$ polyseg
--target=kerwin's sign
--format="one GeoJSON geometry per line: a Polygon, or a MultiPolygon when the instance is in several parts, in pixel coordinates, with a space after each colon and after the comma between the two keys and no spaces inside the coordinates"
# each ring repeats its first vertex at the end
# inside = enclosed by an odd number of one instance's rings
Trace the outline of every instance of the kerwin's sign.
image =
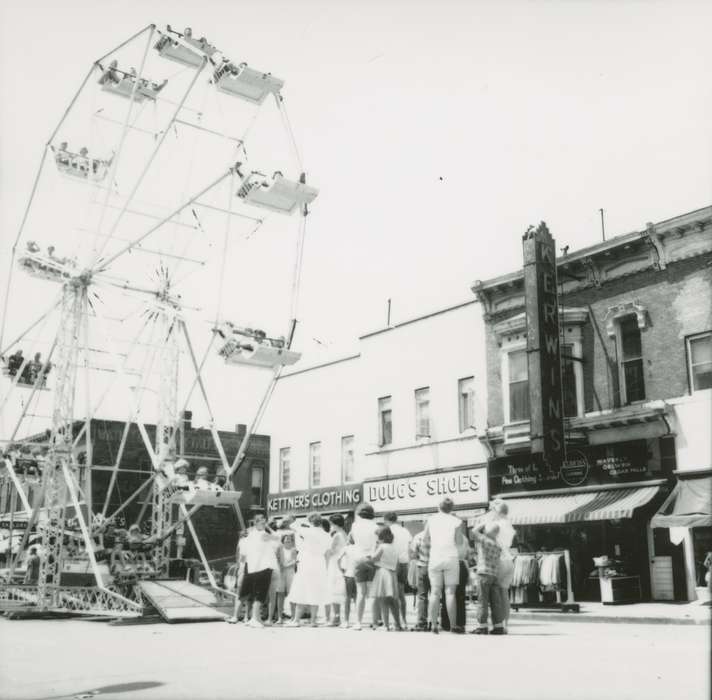
{"type": "Polygon", "coordinates": [[[529,398],[532,453],[542,453],[545,461],[553,470],[558,470],[562,465],[564,450],[564,425],[559,337],[560,339],[555,242],[543,221],[536,229],[531,226],[523,237],[524,283],[526,305],[529,398]]]}

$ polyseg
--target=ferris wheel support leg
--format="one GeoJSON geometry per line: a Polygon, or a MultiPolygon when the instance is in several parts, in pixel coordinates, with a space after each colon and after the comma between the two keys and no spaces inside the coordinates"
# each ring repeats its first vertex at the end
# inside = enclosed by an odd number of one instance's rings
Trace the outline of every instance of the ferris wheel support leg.
{"type": "Polygon", "coordinates": [[[192,204],[202,196],[211,190],[221,182],[232,174],[235,168],[233,167],[219,177],[176,209],[174,211],[141,235],[127,244],[92,270],[95,273],[104,271],[117,259],[137,245],[166,223],[179,214],[186,208],[192,204]]]}
{"type": "Polygon", "coordinates": [[[151,485],[156,477],[156,474],[151,474],[148,479],[139,486],[130,497],[119,506],[107,519],[113,519],[125,510],[143,491],[147,486],[151,485]]]}
{"type": "Polygon", "coordinates": [[[218,587],[211,568],[205,554],[190,516],[188,513],[185,505],[181,504],[180,507],[181,514],[186,518],[186,522],[192,537],[201,562],[207,574],[211,587],[218,588],[218,587]]]}
{"type": "MultiPolygon", "coordinates": [[[[106,189],[103,203],[97,227],[97,231],[101,233],[103,223],[107,209],[108,201],[116,183],[116,175],[125,140],[129,130],[131,117],[135,103],[135,97],[139,86],[143,77],[143,73],[147,56],[152,43],[153,35],[155,31],[155,25],[150,25],[150,31],[139,69],[138,74],[133,82],[125,119],[116,152],[111,163],[109,180],[106,189]]],[[[92,267],[100,255],[108,240],[108,237],[97,255],[96,253],[90,267],[92,267]]],[[[96,251],[96,240],[95,238],[94,251],[96,251]]]]}
{"type": "Polygon", "coordinates": [[[86,413],[83,425],[86,436],[85,442],[84,481],[80,484],[86,505],[90,526],[93,520],[92,476],[93,452],[93,446],[91,428],[92,418],[90,392],[90,374],[89,370],[90,366],[89,355],[90,350],[88,320],[88,314],[85,314],[82,319],[82,332],[84,345],[83,350],[84,373],[85,409],[86,413]]]}
{"type": "Polygon", "coordinates": [[[16,490],[22,502],[24,512],[26,512],[28,516],[31,514],[32,510],[26,494],[18,477],[12,465],[9,460],[5,462],[5,467],[12,483],[16,490]]]}
{"type": "Polygon", "coordinates": [[[16,338],[13,341],[9,342],[7,346],[3,348],[0,345],[0,356],[4,356],[9,349],[19,342],[29,333],[47,318],[58,307],[61,302],[61,294],[48,310],[39,317],[16,338]]]}
{"type": "Polygon", "coordinates": [[[37,521],[40,512],[44,503],[45,487],[44,479],[29,518],[20,544],[18,548],[16,557],[12,557],[12,552],[10,547],[10,556],[11,558],[9,567],[10,571],[8,578],[9,582],[13,580],[14,573],[22,553],[25,549],[29,540],[29,536],[37,521]]]}
{"type": "MultiPolygon", "coordinates": [[[[94,265],[105,248],[110,238],[116,231],[126,212],[155,159],[170,130],[201,73],[207,62],[207,57],[204,56],[201,65],[197,68],[194,76],[182,98],[178,104],[168,123],[163,130],[159,139],[128,197],[124,203],[107,236],[97,254],[92,264],[94,265]]],[[[105,204],[108,203],[108,198],[111,187],[107,191],[105,204]]],[[[123,137],[121,143],[123,145],[123,137]]]]}
{"type": "Polygon", "coordinates": [[[210,430],[225,473],[229,470],[229,464],[218,432],[215,427],[215,420],[209,400],[201,375],[201,369],[198,365],[185,321],[181,321],[182,328],[186,341],[192,363],[196,373],[196,380],[200,388],[210,419],[210,430]]]}
{"type": "Polygon", "coordinates": [[[145,27],[137,32],[129,38],[117,46],[107,53],[103,55],[94,61],[94,64],[97,65],[110,56],[116,52],[136,39],[144,33],[150,30],[152,33],[156,28],[156,24],[150,24],[145,27]]]}

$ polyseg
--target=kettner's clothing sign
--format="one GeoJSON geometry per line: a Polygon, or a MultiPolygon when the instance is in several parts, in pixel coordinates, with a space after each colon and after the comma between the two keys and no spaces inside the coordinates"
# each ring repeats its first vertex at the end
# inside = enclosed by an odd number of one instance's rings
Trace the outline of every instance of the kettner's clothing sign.
{"type": "Polygon", "coordinates": [[[490,476],[492,491],[497,494],[543,489],[569,488],[579,486],[633,482],[662,476],[661,472],[653,473],[649,468],[650,463],[647,443],[644,439],[605,446],[591,446],[567,450],[567,457],[558,469],[553,469],[544,462],[542,455],[530,454],[510,456],[493,460],[490,464],[490,476]]]}
{"type": "Polygon", "coordinates": [[[268,495],[268,515],[292,514],[305,513],[312,511],[324,511],[353,510],[361,501],[361,484],[352,484],[345,486],[331,487],[274,494],[268,495]]]}
{"type": "Polygon", "coordinates": [[[489,501],[487,465],[470,468],[405,475],[400,477],[364,482],[363,487],[364,501],[372,504],[377,514],[392,511],[402,512],[409,511],[434,511],[445,497],[450,497],[454,502],[456,507],[483,505],[489,501]]]}
{"type": "Polygon", "coordinates": [[[528,378],[532,453],[541,453],[552,469],[559,469],[563,459],[564,424],[561,371],[559,318],[555,242],[543,221],[536,229],[530,227],[523,238],[525,304],[527,326],[528,378]]]}

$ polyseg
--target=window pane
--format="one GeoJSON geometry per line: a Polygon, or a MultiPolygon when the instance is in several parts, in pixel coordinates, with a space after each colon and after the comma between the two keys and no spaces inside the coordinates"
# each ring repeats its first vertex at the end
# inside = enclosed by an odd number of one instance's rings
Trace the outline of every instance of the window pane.
{"type": "Polygon", "coordinates": [[[576,416],[578,411],[574,363],[571,358],[573,351],[573,345],[561,345],[562,378],[564,409],[564,414],[567,418],[576,416]]]}
{"type": "Polygon", "coordinates": [[[320,485],[321,475],[321,467],[320,450],[321,444],[319,442],[310,444],[310,459],[311,481],[311,486],[315,487],[320,485]]]}
{"type": "Polygon", "coordinates": [[[509,383],[523,381],[528,379],[527,356],[525,349],[508,353],[509,365],[509,383]]]}
{"type": "Polygon", "coordinates": [[[280,463],[281,485],[281,490],[288,490],[290,487],[290,448],[280,448],[280,463]]]}
{"type": "Polygon", "coordinates": [[[474,426],[474,377],[470,377],[458,380],[459,431],[462,432],[469,428],[474,426]]]}
{"type": "Polygon", "coordinates": [[[510,382],[509,388],[510,408],[510,421],[528,420],[529,416],[529,404],[528,381],[510,382]]]}
{"type": "Polygon", "coordinates": [[[421,437],[430,436],[430,430],[429,393],[429,388],[422,388],[415,391],[415,395],[416,409],[415,413],[416,417],[416,436],[421,437]]]}
{"type": "Polygon", "coordinates": [[[712,363],[712,335],[708,335],[704,337],[694,338],[689,341],[692,364],[712,363]]]}
{"type": "Polygon", "coordinates": [[[643,370],[643,363],[642,359],[637,359],[623,362],[624,377],[627,403],[645,399],[645,394],[643,370]]]}
{"type": "Polygon", "coordinates": [[[635,316],[624,317],[620,322],[620,329],[622,344],[622,360],[628,360],[637,359],[642,357],[641,339],[640,329],[638,328],[637,319],[635,316]]]}
{"type": "Polygon", "coordinates": [[[384,410],[381,414],[381,445],[392,444],[392,421],[391,410],[384,410]]]}
{"type": "Polygon", "coordinates": [[[251,488],[253,503],[259,504],[262,500],[262,489],[264,473],[263,469],[260,467],[253,467],[251,473],[251,488]]]}
{"type": "Polygon", "coordinates": [[[354,480],[354,440],[353,436],[346,436],[342,438],[342,482],[349,482],[354,480]]]}

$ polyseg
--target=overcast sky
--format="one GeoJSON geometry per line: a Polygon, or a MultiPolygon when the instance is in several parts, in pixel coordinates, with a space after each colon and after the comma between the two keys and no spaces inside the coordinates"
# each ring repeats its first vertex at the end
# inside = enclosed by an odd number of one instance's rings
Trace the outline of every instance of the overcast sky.
{"type": "MultiPolygon", "coordinates": [[[[600,240],[599,208],[604,208],[608,235],[619,234],[712,203],[712,41],[712,5],[708,2],[538,2],[455,0],[264,0],[260,3],[231,0],[103,3],[96,0],[5,0],[0,6],[0,251],[5,262],[31,187],[43,145],[93,61],[146,24],[189,26],[235,58],[285,79],[285,101],[309,180],[321,189],[308,222],[300,310],[300,344],[308,359],[317,356],[314,337],[334,353],[353,345],[355,337],[385,324],[387,299],[392,297],[394,322],[471,298],[470,283],[513,270],[521,264],[521,235],[529,224],[545,219],[560,247],[580,248],[600,240]]],[[[43,287],[35,301],[46,305],[43,287]]],[[[3,294],[7,269],[0,270],[3,294]]]]}

